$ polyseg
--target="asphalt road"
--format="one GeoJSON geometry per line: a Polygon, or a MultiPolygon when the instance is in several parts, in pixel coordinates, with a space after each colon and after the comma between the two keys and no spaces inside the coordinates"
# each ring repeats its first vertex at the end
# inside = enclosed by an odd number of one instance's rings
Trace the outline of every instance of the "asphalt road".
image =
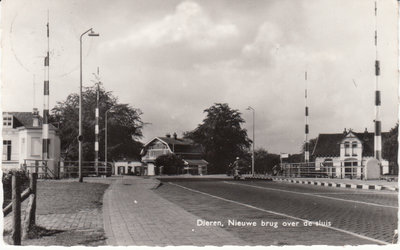
{"type": "Polygon", "coordinates": [[[397,227],[398,217],[398,193],[390,191],[354,190],[286,183],[259,181],[236,181],[220,179],[173,179],[169,178],[162,180],[163,185],[155,191],[161,196],[181,206],[199,217],[199,221],[194,222],[194,226],[206,226],[206,222],[221,221],[219,225],[252,245],[342,245],[383,244],[392,242],[394,231],[397,227]],[[237,225],[243,223],[247,225],[237,225]]]}

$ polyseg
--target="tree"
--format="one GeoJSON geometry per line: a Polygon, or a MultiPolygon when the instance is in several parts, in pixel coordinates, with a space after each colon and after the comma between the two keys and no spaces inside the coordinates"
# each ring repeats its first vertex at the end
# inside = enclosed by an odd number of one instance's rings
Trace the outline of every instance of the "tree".
{"type": "Polygon", "coordinates": [[[227,171],[229,164],[233,162],[237,156],[243,158],[248,154],[249,147],[252,141],[248,138],[246,129],[241,128],[241,124],[245,122],[241,117],[241,113],[237,110],[231,109],[227,104],[216,103],[209,108],[204,110],[204,113],[207,113],[206,117],[203,121],[195,130],[185,133],[184,136],[202,145],[205,151],[204,157],[210,163],[208,170],[212,173],[224,173],[227,171]]]}
{"type": "MultiPolygon", "coordinates": [[[[309,140],[309,148],[308,146],[309,152],[309,161],[312,162],[314,161],[312,154],[317,141],[317,138],[314,138],[309,140]]],[[[306,145],[305,141],[302,145],[301,150],[302,157],[301,161],[298,162],[305,161],[305,160],[304,154],[306,145]]]]}
{"type": "Polygon", "coordinates": [[[383,158],[389,161],[389,168],[390,168],[389,172],[392,174],[397,174],[398,172],[398,130],[399,124],[397,123],[383,138],[383,144],[382,153],[383,158]]]}
{"type": "Polygon", "coordinates": [[[180,169],[184,166],[184,163],[182,159],[174,154],[164,154],[166,155],[161,155],[156,158],[155,163],[155,164],[158,168],[163,167],[162,173],[165,174],[178,174],[180,169]]]}
{"type": "Polygon", "coordinates": [[[260,173],[271,173],[272,171],[273,166],[274,166],[280,163],[280,155],[268,153],[264,148],[260,148],[256,150],[255,151],[255,172],[260,173]]]}
{"type": "Polygon", "coordinates": [[[299,163],[303,161],[304,161],[304,153],[299,153],[301,154],[289,154],[289,157],[287,159],[283,159],[283,162],[292,163],[299,163]]]}
{"type": "MultiPolygon", "coordinates": [[[[119,104],[117,98],[113,96],[111,92],[107,92],[100,83],[99,90],[99,158],[104,160],[105,118],[105,111],[112,109],[112,111],[108,112],[108,160],[116,160],[122,158],[139,158],[141,148],[142,144],[138,141],[142,136],[142,129],[144,124],[141,119],[142,112],[138,109],[133,108],[126,104],[119,104]]],[[[78,158],[78,142],[77,138],[79,131],[79,95],[74,93],[67,96],[66,101],[57,102],[56,106],[52,109],[49,121],[59,128],[62,156],[67,160],[76,161],[78,158]]],[[[86,161],[94,161],[95,123],[95,113],[97,90],[97,85],[84,88],[82,95],[82,130],[83,139],[82,148],[83,155],[82,159],[86,161]]]]}

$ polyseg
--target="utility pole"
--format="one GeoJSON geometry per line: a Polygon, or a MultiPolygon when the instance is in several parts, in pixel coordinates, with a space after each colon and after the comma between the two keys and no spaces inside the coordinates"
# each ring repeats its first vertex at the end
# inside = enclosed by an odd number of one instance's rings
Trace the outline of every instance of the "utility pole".
{"type": "Polygon", "coordinates": [[[252,152],[252,175],[254,178],[255,172],[254,174],[255,157],[255,109],[250,106],[246,109],[248,110],[252,110],[253,114],[253,135],[252,152]]]}
{"type": "MultiPolygon", "coordinates": [[[[99,78],[98,79],[97,86],[96,108],[95,111],[95,168],[97,177],[99,175],[98,164],[99,143],[99,97],[100,87],[99,89],[100,82],[99,78]]],[[[97,70],[97,78],[98,76],[99,77],[99,67],[97,70]]]]}

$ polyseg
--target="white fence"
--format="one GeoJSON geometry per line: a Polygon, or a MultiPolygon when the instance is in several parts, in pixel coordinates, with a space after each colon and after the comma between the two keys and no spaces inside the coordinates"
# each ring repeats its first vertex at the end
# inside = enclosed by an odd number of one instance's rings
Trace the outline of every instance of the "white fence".
{"type": "Polygon", "coordinates": [[[282,163],[279,169],[278,168],[275,172],[276,175],[288,177],[304,177],[327,178],[347,178],[362,179],[365,177],[364,170],[365,165],[356,165],[358,166],[351,165],[349,167],[347,162],[342,162],[339,166],[331,164],[321,163],[320,164],[313,162],[308,163],[282,163]]]}

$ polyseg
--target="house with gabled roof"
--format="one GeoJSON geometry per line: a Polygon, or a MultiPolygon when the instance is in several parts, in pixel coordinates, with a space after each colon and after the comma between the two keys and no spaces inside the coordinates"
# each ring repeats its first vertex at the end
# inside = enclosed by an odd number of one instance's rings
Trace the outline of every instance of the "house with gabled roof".
{"type": "Polygon", "coordinates": [[[147,168],[147,175],[155,175],[155,161],[159,156],[169,154],[174,154],[180,157],[183,161],[185,165],[183,169],[184,173],[199,175],[207,174],[207,168],[208,162],[202,159],[203,149],[200,145],[193,142],[192,140],[184,138],[178,138],[175,132],[172,138],[170,134],[168,134],[164,137],[156,137],[145,144],[141,153],[142,157],[141,159],[147,168]]]}
{"type": "MultiPolygon", "coordinates": [[[[3,119],[2,134],[3,142],[2,165],[2,170],[5,171],[18,168],[25,163],[28,165],[35,164],[35,160],[42,160],[42,127],[43,119],[39,114],[38,109],[33,109],[33,112],[3,112],[2,115],[3,119]]],[[[60,158],[60,139],[58,133],[58,129],[51,124],[49,124],[49,137],[50,141],[49,146],[49,160],[47,163],[49,168],[56,169],[60,158]]]]}
{"type": "MultiPolygon", "coordinates": [[[[365,165],[368,160],[374,158],[374,133],[367,132],[367,128],[363,133],[358,133],[351,130],[346,131],[346,128],[343,133],[325,134],[319,134],[312,155],[315,160],[315,164],[317,171],[322,169],[328,172],[331,177],[351,177],[362,178],[365,165]]],[[[389,171],[389,164],[387,160],[383,159],[381,162],[383,169],[383,174],[388,173],[389,171]]],[[[382,141],[385,141],[387,133],[382,133],[382,141]]]]}

